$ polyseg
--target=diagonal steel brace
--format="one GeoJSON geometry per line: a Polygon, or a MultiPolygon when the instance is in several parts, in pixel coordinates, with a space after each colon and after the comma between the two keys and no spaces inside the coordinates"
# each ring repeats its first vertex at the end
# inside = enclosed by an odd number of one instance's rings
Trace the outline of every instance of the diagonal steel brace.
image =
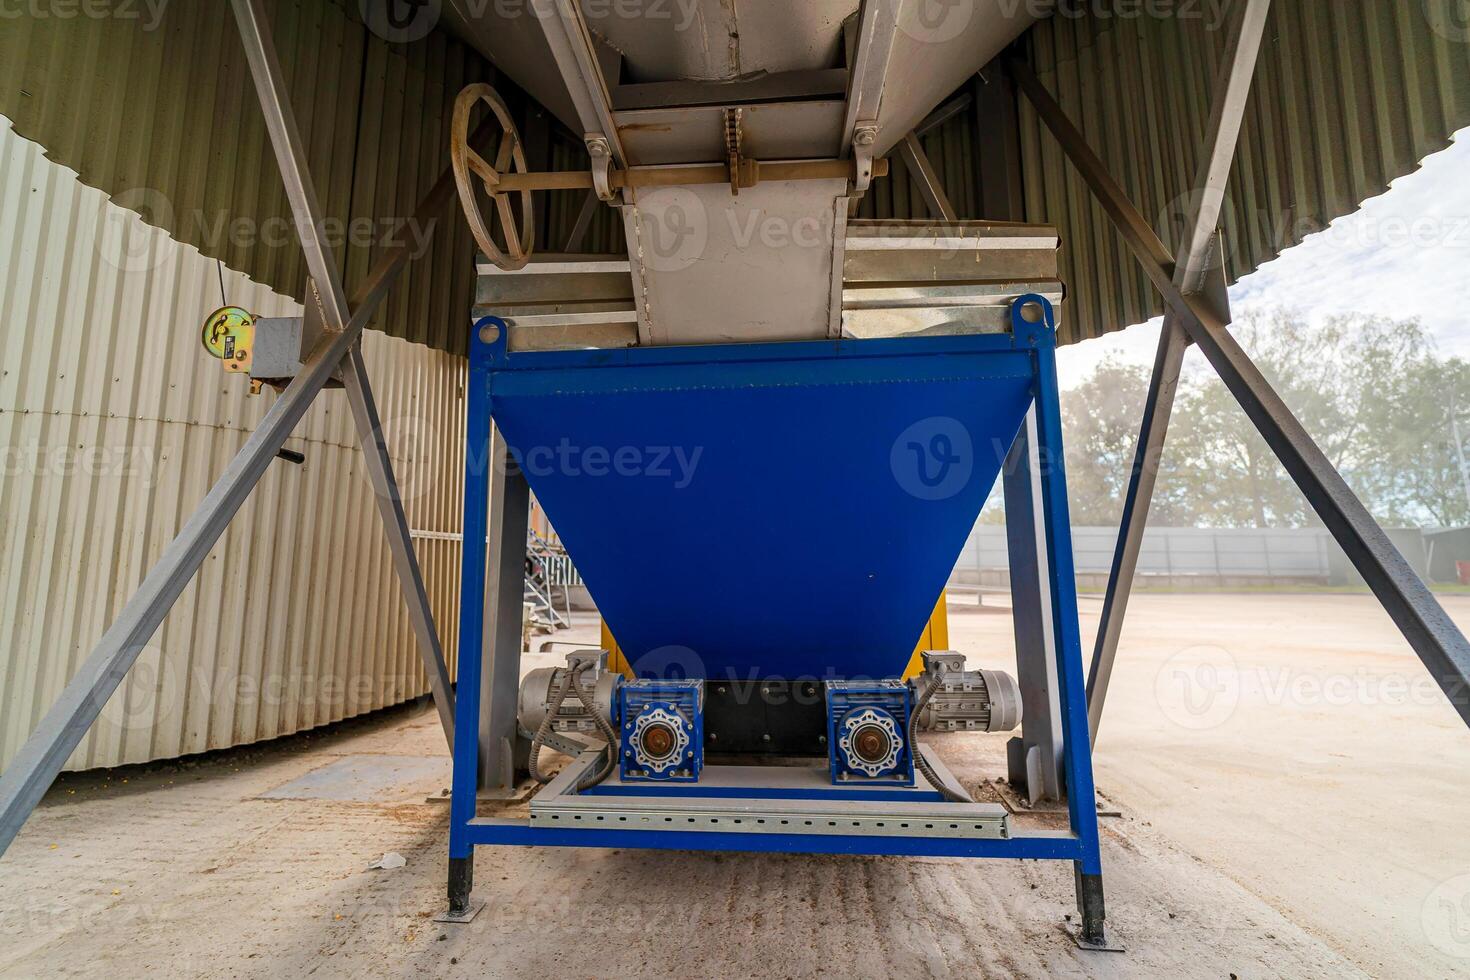
{"type": "MultiPolygon", "coordinates": [[[[1214,105],[1189,221],[1181,238],[1172,281],[1185,293],[1203,297],[1223,323],[1232,319],[1216,230],[1272,0],[1248,0],[1241,6],[1216,80],[1214,105]]],[[[1145,405],[1087,685],[1090,736],[1094,745],[1130,597],[1175,396],[1189,339],[1176,310],[1167,310],[1145,405]]]]}
{"type": "MultiPolygon", "coordinates": [[[[331,320],[324,299],[322,315],[328,326],[307,355],[303,365],[167,547],[0,778],[0,855],[6,850],[208,554],[328,380],[346,364],[356,376],[357,362],[351,358],[361,333],[412,256],[403,230],[413,223],[431,230],[456,193],[452,172],[446,170],[420,202],[413,217],[399,225],[362,285],[352,294],[351,304],[331,302],[331,320]]],[[[264,106],[274,142],[280,133],[290,158],[282,163],[294,209],[299,202],[307,218],[302,237],[312,239],[306,250],[309,265],[321,288],[340,290],[340,282],[327,274],[333,267],[314,232],[322,227],[310,216],[320,214],[309,185],[299,179],[305,172],[298,134],[290,145],[294,124],[289,115],[264,106]],[[292,189],[287,165],[298,178],[292,189]]],[[[246,0],[237,0],[236,7],[247,49],[265,47],[252,53],[252,71],[258,62],[269,72],[275,57],[261,57],[270,48],[264,22],[246,0]]],[[[429,671],[431,682],[445,683],[441,654],[429,671]]],[[[452,694],[441,698],[436,686],[436,704],[452,718],[452,694]]],[[[471,138],[478,145],[492,128],[488,119],[471,138]]],[[[365,448],[382,445],[370,426],[364,439],[365,448]]],[[[264,91],[277,91],[268,78],[264,91]]],[[[278,62],[273,77],[280,78],[278,62]]]]}
{"type": "MultiPolygon", "coordinates": [[[[322,237],[325,217],[308,170],[304,148],[261,0],[233,0],[233,6],[265,119],[301,238],[307,262],[321,299],[321,313],[327,333],[343,334],[351,319],[338,265],[322,237]]],[[[343,380],[397,572],[447,741],[453,745],[453,692],[390,459],[382,433],[359,345],[354,342],[343,366],[343,380]]]]}
{"type": "Polygon", "coordinates": [[[1017,59],[1009,63],[1018,84],[1124,238],[1143,269],[1277,457],[1362,576],[1466,724],[1470,726],[1470,643],[1269,383],[1231,335],[1226,324],[1200,296],[1186,293],[1174,280],[1173,263],[1159,238],[1087,142],[1085,137],[1024,61],[1017,59]]]}

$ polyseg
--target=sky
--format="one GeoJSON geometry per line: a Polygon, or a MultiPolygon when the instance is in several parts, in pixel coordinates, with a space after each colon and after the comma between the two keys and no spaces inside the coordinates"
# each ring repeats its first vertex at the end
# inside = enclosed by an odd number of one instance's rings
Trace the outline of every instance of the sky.
{"type": "MultiPolygon", "coordinates": [[[[1235,315],[1253,307],[1287,307],[1302,311],[1310,321],[1353,311],[1402,319],[1419,318],[1434,339],[1441,354],[1470,357],[1470,129],[1461,130],[1449,148],[1424,160],[1420,170],[1397,179],[1386,193],[1365,203],[1360,211],[1343,217],[1238,282],[1230,291],[1235,315]]],[[[1157,320],[1064,348],[1057,354],[1061,388],[1076,388],[1110,353],[1129,363],[1152,364],[1162,320],[1157,320]]],[[[1185,368],[1203,366],[1202,355],[1191,349],[1185,368]]]]}

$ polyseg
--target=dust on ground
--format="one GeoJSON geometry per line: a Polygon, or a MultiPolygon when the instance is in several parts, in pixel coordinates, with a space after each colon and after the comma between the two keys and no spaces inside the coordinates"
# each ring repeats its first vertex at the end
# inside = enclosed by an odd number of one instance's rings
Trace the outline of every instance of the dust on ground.
{"type": "MultiPolygon", "coordinates": [[[[436,714],[422,702],[301,736],[177,763],[62,777],[0,864],[0,974],[8,976],[545,976],[1293,976],[1443,976],[1470,973],[1469,735],[1375,601],[1364,595],[1136,595],[1098,743],[1097,774],[1104,801],[1103,848],[1109,929],[1126,954],[1080,953],[1063,930],[1074,913],[1070,867],[1040,862],[483,847],[476,855],[476,895],[490,903],[472,924],[448,927],[430,921],[444,904],[447,804],[429,801],[448,785],[448,772],[417,761],[445,757],[436,714]],[[292,798],[282,787],[317,784],[376,760],[403,773],[399,783],[372,800],[292,798]],[[390,850],[407,858],[398,870],[367,869],[390,850]]],[[[951,642],[976,664],[1010,666],[1012,637],[1005,600],[957,598],[951,604],[951,642]]],[[[1004,735],[955,735],[932,739],[953,769],[971,786],[1004,776],[1004,735]]],[[[1461,625],[1470,624],[1470,598],[1448,597],[1446,606],[1461,625]]],[[[1083,636],[1093,635],[1099,602],[1083,599],[1083,636]]],[[[549,653],[527,658],[526,669],[558,659],[549,653]]],[[[596,628],[584,622],[576,635],[595,644],[596,628]]]]}

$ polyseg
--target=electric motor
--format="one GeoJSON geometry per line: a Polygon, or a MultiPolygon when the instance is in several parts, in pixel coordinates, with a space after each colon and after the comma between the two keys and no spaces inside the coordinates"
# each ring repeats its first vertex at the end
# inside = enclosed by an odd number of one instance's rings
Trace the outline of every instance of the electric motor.
{"type": "Polygon", "coordinates": [[[930,681],[936,672],[942,671],[942,679],[928,702],[919,712],[918,721],[921,730],[935,732],[969,731],[992,732],[1010,731],[1020,724],[1022,713],[1022,701],[1018,683],[1009,673],[992,670],[966,671],[964,654],[949,652],[930,652],[924,654],[924,672],[912,682],[919,689],[930,681]]]}
{"type": "MultiPolygon", "coordinates": [[[[619,675],[606,669],[607,651],[585,650],[568,654],[566,668],[539,668],[528,673],[521,683],[517,718],[521,735],[532,738],[548,711],[563,674],[590,660],[595,665],[581,674],[581,686],[593,704],[607,717],[612,717],[616,688],[623,678],[619,675]]],[[[556,732],[599,735],[597,722],[571,691],[556,710],[552,720],[552,729],[556,732]]]]}

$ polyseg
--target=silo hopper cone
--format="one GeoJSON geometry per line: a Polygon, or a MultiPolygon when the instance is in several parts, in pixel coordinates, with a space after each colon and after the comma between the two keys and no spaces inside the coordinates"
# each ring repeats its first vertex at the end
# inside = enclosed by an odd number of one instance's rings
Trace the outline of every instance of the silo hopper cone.
{"type": "Polygon", "coordinates": [[[744,679],[892,677],[900,676],[1032,402],[1029,354],[1012,350],[988,354],[914,354],[914,345],[867,343],[864,356],[736,360],[697,364],[613,358],[575,370],[508,370],[492,377],[493,417],[629,661],[640,675],[744,679]]]}

